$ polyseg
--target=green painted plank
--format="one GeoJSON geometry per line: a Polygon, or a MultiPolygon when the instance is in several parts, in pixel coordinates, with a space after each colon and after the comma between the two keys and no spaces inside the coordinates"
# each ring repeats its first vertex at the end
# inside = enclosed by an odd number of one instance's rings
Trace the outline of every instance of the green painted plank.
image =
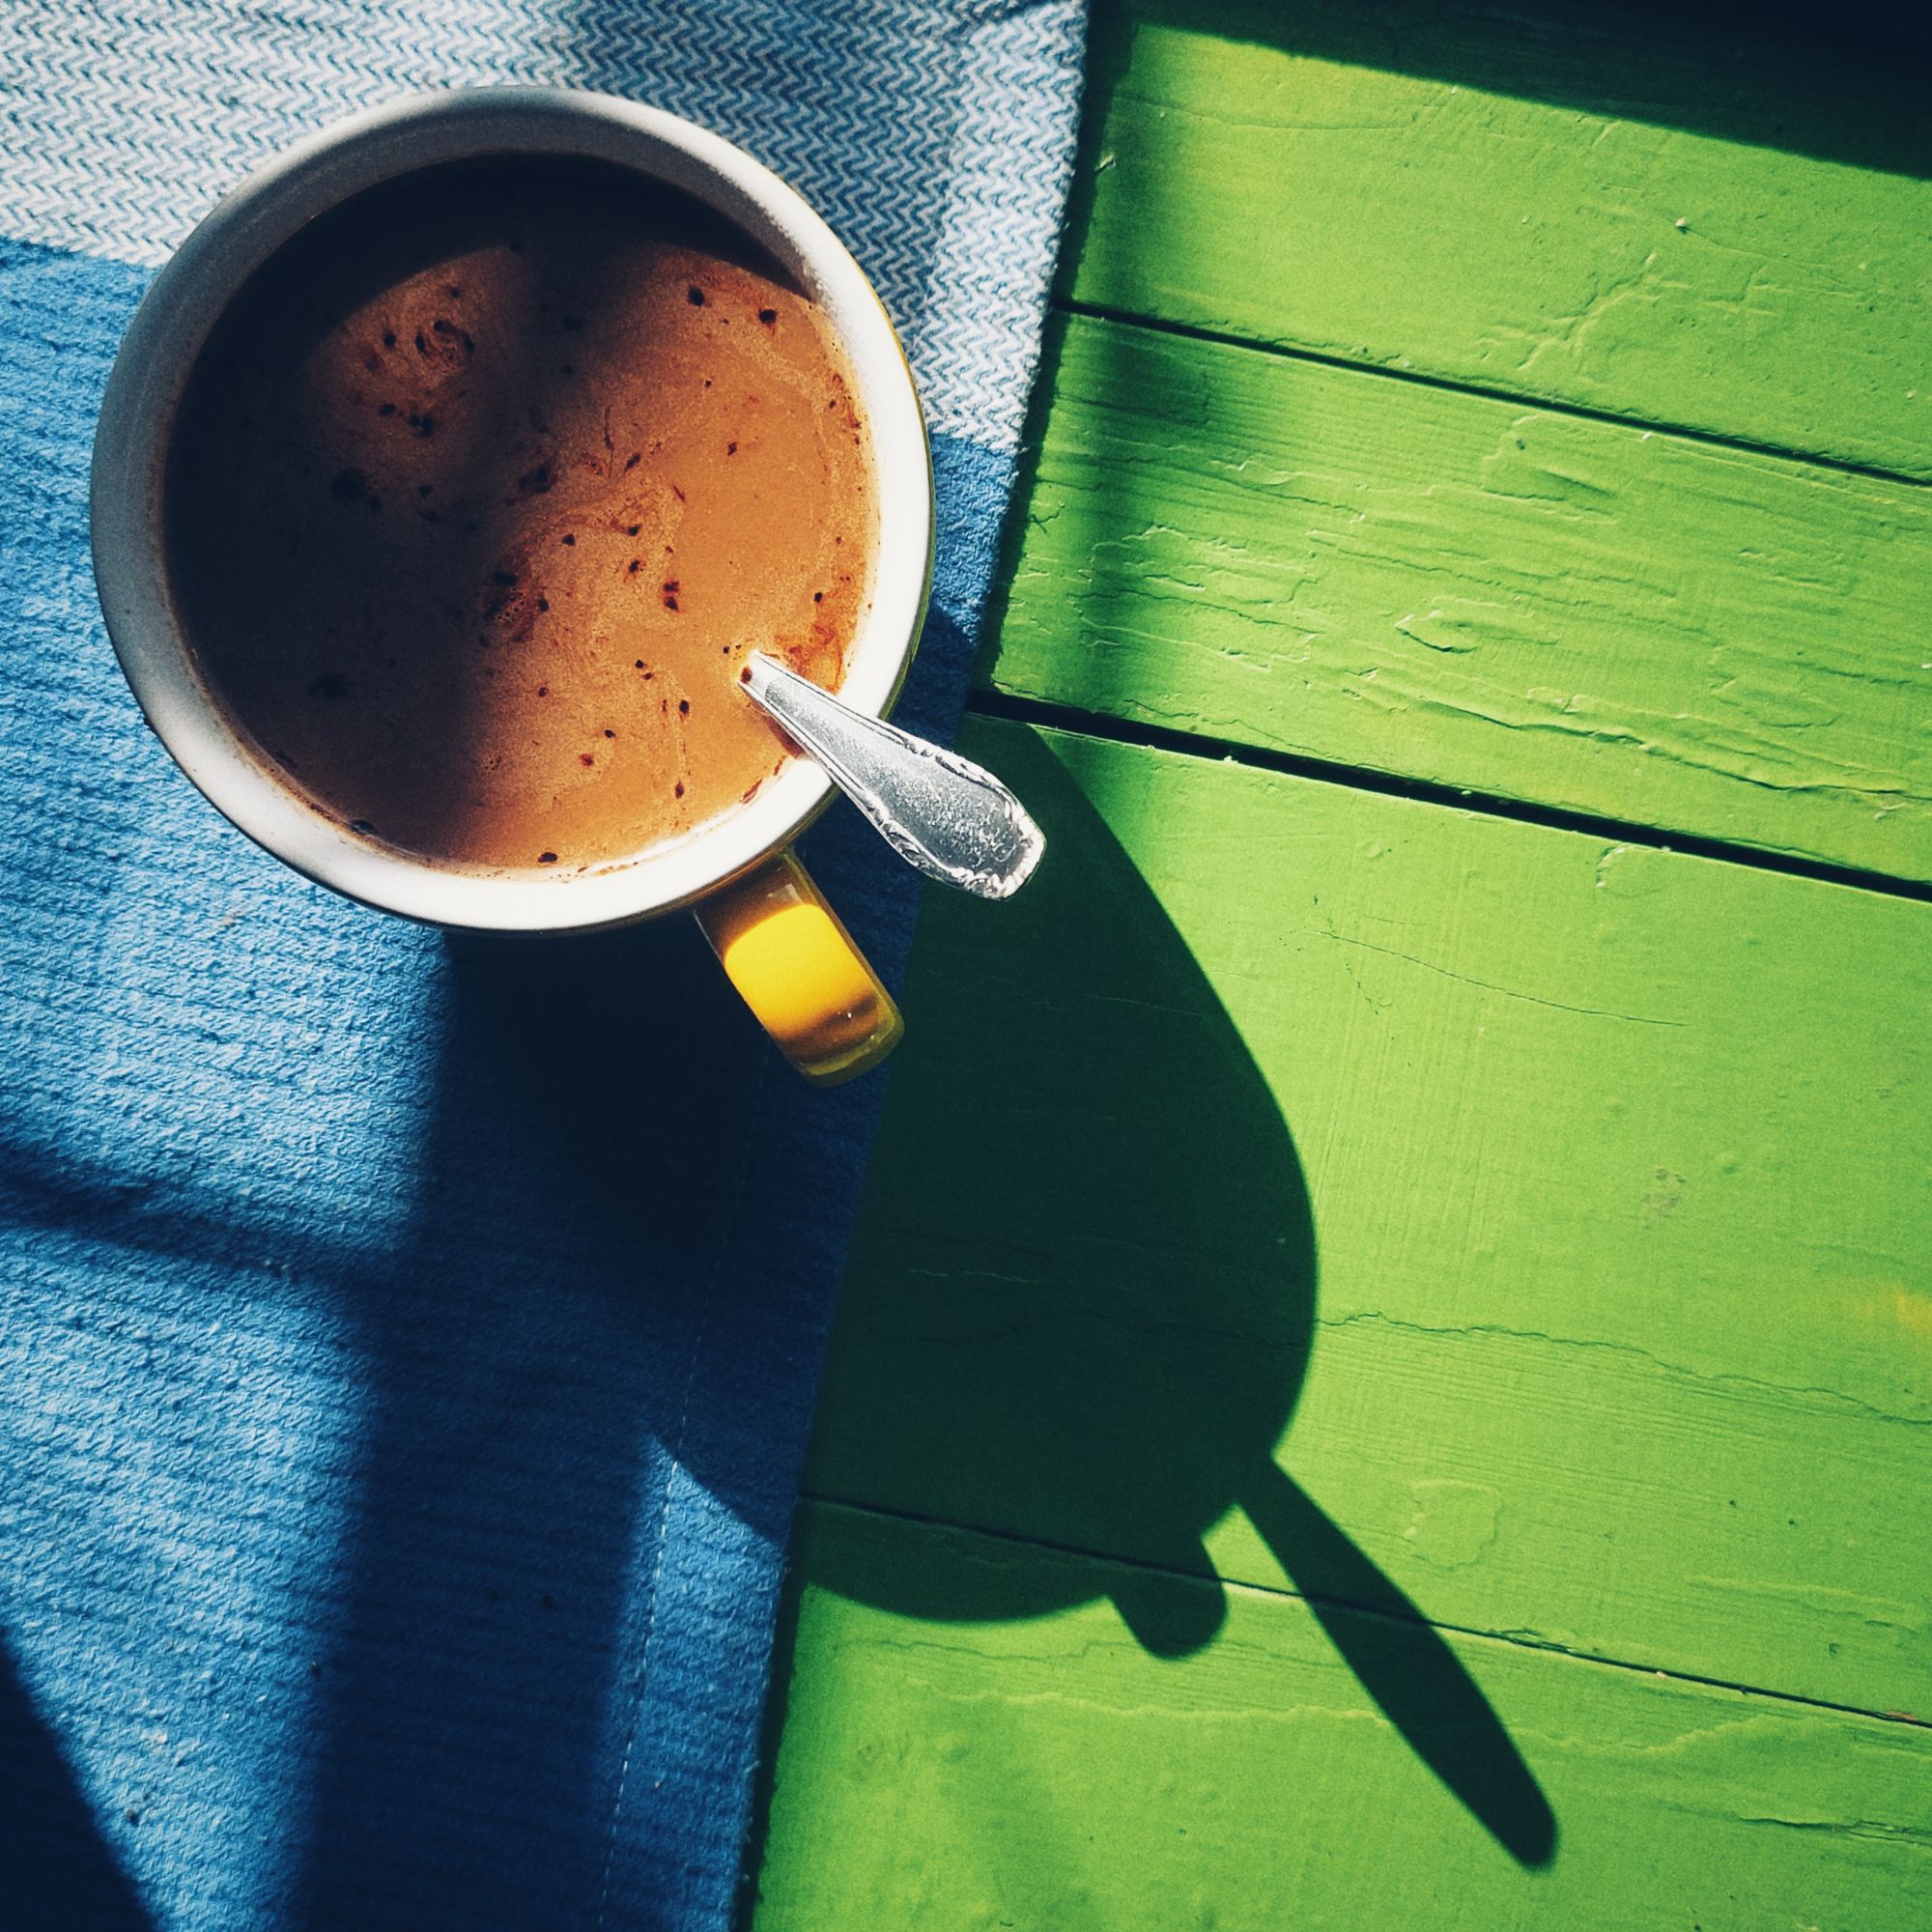
{"type": "MultiPolygon", "coordinates": [[[[1932,1613],[1919,1529],[1932,1512],[1932,1295],[1927,1278],[1932,1115],[1926,1104],[1932,905],[1229,765],[980,719],[965,742],[1027,799],[1052,841],[1038,877],[1007,906],[935,897],[915,957],[908,1019],[837,1330],[809,1485],[815,1494],[1222,1577],[1416,1611],[1441,1624],[1874,1711],[1932,1712],[1932,1613]]],[[[1151,1649],[1182,1653],[1212,1638],[1211,1589],[1186,1599],[1208,1622],[1176,1625],[1154,1571],[1116,1607],[1151,1649]]]]}
{"type": "Polygon", "coordinates": [[[816,1932],[838,1926],[1057,1932],[1280,1932],[1280,1928],[1641,1928],[1753,1932],[1774,1926],[1884,1932],[1920,1926],[1932,1875],[1932,1735],[1921,1729],[1552,1657],[1488,1640],[1455,1642],[1487,1721],[1429,1702],[1443,1662],[1381,1619],[1340,1616],[1324,1629],[1300,1602],[1238,1589],[1218,1640],[1179,1663],[1148,1655],[1102,1610],[1085,1608],[1029,1621],[916,1621],[847,1601],[818,1580],[828,1568],[876,1600],[937,1590],[957,1600],[1078,1599],[1113,1588],[1096,1563],[944,1529],[821,1508],[806,1513],[794,1666],[753,1922],[758,1932],[816,1932]],[[1543,1864],[1514,1861],[1432,1774],[1429,1759],[1457,1780],[1486,1746],[1502,1753],[1492,1809],[1547,1803],[1555,1820],[1554,1856],[1543,1864]],[[1368,1668],[1409,1674],[1423,1693],[1394,1720],[1365,1694],[1340,1647],[1368,1668]]]}
{"type": "Polygon", "coordinates": [[[1393,10],[1324,0],[1281,9],[1263,0],[1129,0],[1101,14],[1094,65],[1097,125],[1081,160],[1091,216],[1069,255],[1077,299],[1266,342],[1932,477],[1927,284],[1932,268],[1932,123],[1924,113],[1923,67],[1887,51],[1758,36],[1735,20],[1568,5],[1521,10],[1473,4],[1393,10]]]}
{"type": "Polygon", "coordinates": [[[1074,319],[1058,347],[1042,445],[991,679],[1002,689],[1123,718],[1923,881],[1932,877],[1932,495],[1920,487],[1120,325],[1074,319]]]}

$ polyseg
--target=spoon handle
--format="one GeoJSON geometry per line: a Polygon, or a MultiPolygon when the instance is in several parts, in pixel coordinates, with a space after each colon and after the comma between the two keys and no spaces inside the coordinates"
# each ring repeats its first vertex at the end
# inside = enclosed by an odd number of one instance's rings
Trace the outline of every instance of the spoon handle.
{"type": "Polygon", "coordinates": [[[1016,797],[991,774],[954,753],[861,713],[760,651],[748,654],[747,693],[823,767],[900,856],[925,874],[986,898],[1001,899],[1017,891],[1037,865],[1046,841],[1016,797]]]}

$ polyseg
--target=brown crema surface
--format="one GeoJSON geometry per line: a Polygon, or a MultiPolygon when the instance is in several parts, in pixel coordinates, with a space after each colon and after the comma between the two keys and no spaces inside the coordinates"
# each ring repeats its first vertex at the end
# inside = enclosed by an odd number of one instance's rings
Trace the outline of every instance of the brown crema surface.
{"type": "Polygon", "coordinates": [[[185,393],[172,445],[165,508],[174,589],[203,674],[227,712],[306,798],[359,832],[412,854],[469,868],[583,867],[624,860],[735,805],[783,763],[787,748],[737,686],[744,654],[765,647],[834,689],[867,600],[878,512],[869,445],[840,354],[817,309],[739,232],[690,199],[611,167],[522,156],[428,171],[358,198],[295,238],[253,278],[204,348],[185,393]]]}

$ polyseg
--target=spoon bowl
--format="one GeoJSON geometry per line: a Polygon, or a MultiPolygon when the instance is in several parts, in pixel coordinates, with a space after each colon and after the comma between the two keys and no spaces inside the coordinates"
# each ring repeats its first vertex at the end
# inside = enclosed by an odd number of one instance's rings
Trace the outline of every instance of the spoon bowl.
{"type": "Polygon", "coordinates": [[[900,857],[929,877],[983,897],[1003,900],[1018,891],[1035,870],[1045,848],[1044,836],[1013,793],[989,772],[955,753],[857,710],[759,650],[749,653],[743,689],[833,779],[900,857]]]}

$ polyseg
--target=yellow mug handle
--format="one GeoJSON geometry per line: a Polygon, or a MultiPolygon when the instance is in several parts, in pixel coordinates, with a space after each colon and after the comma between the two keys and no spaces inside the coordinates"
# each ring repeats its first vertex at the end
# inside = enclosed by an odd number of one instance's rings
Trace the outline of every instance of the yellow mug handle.
{"type": "Polygon", "coordinates": [[[788,849],[705,899],[695,909],[696,920],[732,982],[769,1035],[800,1073],[815,1085],[834,1086],[876,1066],[900,1039],[904,1024],[893,999],[798,860],[788,849]]]}

